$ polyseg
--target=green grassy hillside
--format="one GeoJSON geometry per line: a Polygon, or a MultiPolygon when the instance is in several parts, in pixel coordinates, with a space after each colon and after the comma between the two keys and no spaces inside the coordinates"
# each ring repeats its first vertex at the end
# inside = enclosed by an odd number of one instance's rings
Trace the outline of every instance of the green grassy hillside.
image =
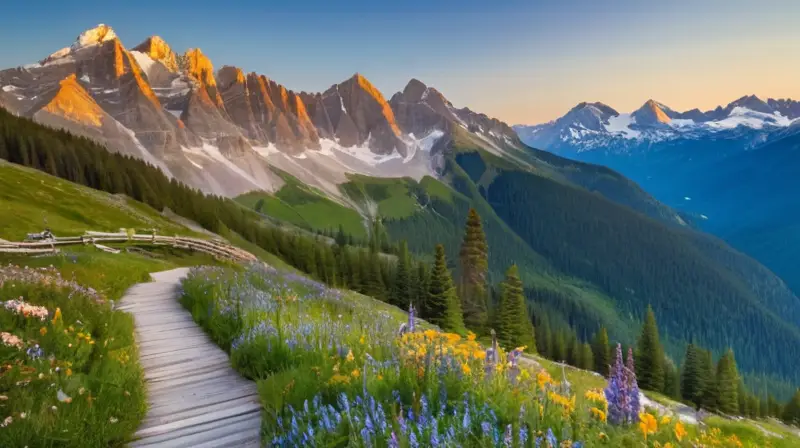
{"type": "Polygon", "coordinates": [[[22,240],[28,233],[39,232],[48,227],[58,236],[77,235],[87,230],[102,231],[117,231],[121,228],[157,229],[159,233],[188,235],[193,234],[188,228],[170,221],[148,206],[123,196],[113,195],[88,188],[37,171],[0,160],[0,238],[8,240],[22,240]]]}
{"type": "Polygon", "coordinates": [[[290,176],[284,175],[286,183],[282,188],[273,194],[262,192],[251,192],[237,197],[236,201],[246,207],[269,217],[290,223],[301,228],[312,230],[338,230],[340,225],[347,234],[359,239],[367,238],[362,216],[356,210],[347,207],[328,198],[306,186],[290,176]]]}

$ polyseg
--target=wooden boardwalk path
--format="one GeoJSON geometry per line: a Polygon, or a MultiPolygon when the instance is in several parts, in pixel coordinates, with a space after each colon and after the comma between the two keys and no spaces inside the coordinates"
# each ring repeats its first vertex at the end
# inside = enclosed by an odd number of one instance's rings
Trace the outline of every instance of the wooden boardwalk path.
{"type": "Polygon", "coordinates": [[[154,282],[135,285],[127,291],[119,308],[132,313],[135,319],[136,335],[148,392],[148,412],[136,435],[131,447],[258,447],[260,443],[261,408],[255,384],[243,378],[231,368],[227,354],[209,339],[178,301],[179,282],[189,270],[183,268],[152,274],[154,282]]]}

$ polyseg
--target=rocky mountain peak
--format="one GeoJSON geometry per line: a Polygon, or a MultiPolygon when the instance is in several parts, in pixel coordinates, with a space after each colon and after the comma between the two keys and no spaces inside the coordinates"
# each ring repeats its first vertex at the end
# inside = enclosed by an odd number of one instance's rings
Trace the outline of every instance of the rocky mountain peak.
{"type": "Polygon", "coordinates": [[[240,68],[233,66],[228,66],[224,66],[218,71],[217,76],[219,83],[221,89],[225,89],[229,88],[232,84],[245,84],[246,80],[245,76],[243,72],[240,68]]]}
{"type": "Polygon", "coordinates": [[[85,31],[78,36],[75,42],[72,46],[72,50],[76,50],[93,45],[102,43],[110,40],[117,39],[117,36],[113,29],[109,26],[104,24],[100,24],[93,28],[85,31]]]}
{"type": "Polygon", "coordinates": [[[424,83],[414,78],[412,78],[407,84],[402,93],[406,101],[413,102],[417,102],[421,100],[428,88],[424,83]]]}
{"type": "Polygon", "coordinates": [[[663,109],[661,104],[651,99],[650,99],[639,109],[632,113],[632,117],[634,117],[638,125],[645,126],[650,126],[668,124],[671,120],[666,111],[663,109]]]}
{"type": "MultiPolygon", "coordinates": [[[[189,77],[195,81],[200,89],[204,91],[210,101],[219,108],[224,108],[224,103],[222,97],[218,91],[213,66],[209,58],[205,54],[198,48],[196,49],[188,49],[184,56],[186,63],[186,70],[189,77]]],[[[205,100],[205,95],[202,94],[199,96],[205,100]]]]}
{"type": "Polygon", "coordinates": [[[132,50],[138,51],[147,55],[155,61],[161,62],[169,71],[174,73],[178,71],[177,57],[168,44],[159,36],[151,36],[132,50]]]}
{"type": "Polygon", "coordinates": [[[50,113],[81,124],[90,126],[99,127],[102,125],[102,119],[105,114],[102,108],[98,105],[84,88],[79,83],[75,74],[72,74],[61,80],[48,99],[46,104],[40,108],[50,113]]]}
{"type": "Polygon", "coordinates": [[[750,95],[744,96],[734,101],[728,105],[725,109],[729,112],[736,107],[741,107],[758,112],[767,113],[772,113],[773,109],[765,102],[755,95],[750,95]]]}

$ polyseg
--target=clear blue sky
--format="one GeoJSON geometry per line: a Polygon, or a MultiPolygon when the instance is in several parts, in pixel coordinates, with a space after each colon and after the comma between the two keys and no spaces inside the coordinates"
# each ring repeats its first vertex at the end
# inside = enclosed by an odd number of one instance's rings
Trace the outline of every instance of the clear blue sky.
{"type": "Polygon", "coordinates": [[[226,63],[264,74],[293,89],[319,91],[360,71],[389,97],[414,76],[439,89],[457,106],[466,106],[513,123],[546,121],[560,115],[580,101],[603,101],[622,111],[632,110],[651,97],[677,109],[710,108],[749,93],[775,97],[800,96],[800,0],[689,0],[654,2],[644,0],[478,1],[291,1],[171,1],[140,0],[129,2],[82,0],[76,2],[30,0],[5,2],[0,23],[0,67],[10,67],[36,61],[70,44],[81,31],[102,22],[112,26],[127,47],[133,47],[150,35],[161,35],[177,53],[198,46],[209,56],[217,69],[226,63]]]}

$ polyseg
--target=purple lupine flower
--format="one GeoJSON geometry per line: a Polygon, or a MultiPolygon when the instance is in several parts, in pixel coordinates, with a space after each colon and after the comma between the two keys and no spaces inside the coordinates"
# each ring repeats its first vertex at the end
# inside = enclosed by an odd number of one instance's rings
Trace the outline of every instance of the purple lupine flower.
{"type": "Polygon", "coordinates": [[[503,442],[504,446],[508,448],[513,446],[513,429],[511,424],[508,424],[505,429],[503,440],[503,442]]]}
{"type": "Polygon", "coordinates": [[[483,421],[481,424],[481,427],[484,437],[491,437],[492,428],[491,424],[487,421],[483,421]]]}
{"type": "Polygon", "coordinates": [[[519,429],[519,437],[520,445],[522,446],[526,446],[528,438],[528,434],[529,435],[527,426],[523,425],[521,425],[519,429]]]}
{"type": "Polygon", "coordinates": [[[396,433],[393,431],[389,440],[389,445],[388,443],[389,448],[400,448],[399,440],[398,439],[396,433]]]}
{"type": "Polygon", "coordinates": [[[415,432],[412,429],[409,436],[409,446],[413,448],[418,448],[419,446],[415,432]]]}
{"type": "Polygon", "coordinates": [[[557,438],[555,436],[551,428],[548,428],[548,430],[546,434],[546,440],[550,448],[557,448],[558,444],[557,438]]]}
{"type": "Polygon", "coordinates": [[[415,332],[415,310],[412,303],[409,305],[408,322],[408,331],[411,332],[415,332]]]}

